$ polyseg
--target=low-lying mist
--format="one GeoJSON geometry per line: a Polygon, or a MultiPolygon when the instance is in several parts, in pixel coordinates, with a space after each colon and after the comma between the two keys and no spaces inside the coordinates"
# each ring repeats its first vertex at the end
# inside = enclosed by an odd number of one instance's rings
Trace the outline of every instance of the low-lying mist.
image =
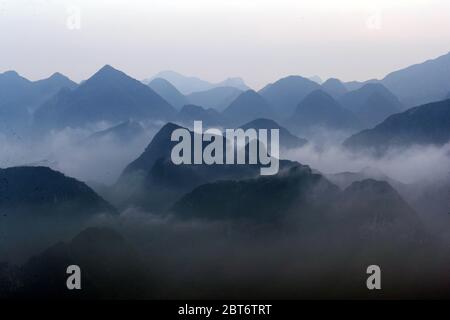
{"type": "Polygon", "coordinates": [[[119,140],[109,134],[92,140],[91,135],[112,126],[108,123],[98,123],[86,129],[78,129],[66,128],[60,131],[50,133],[44,137],[32,139],[23,139],[19,136],[8,136],[0,135],[0,168],[25,165],[38,166],[36,165],[46,166],[80,180],[110,185],[115,182],[125,166],[141,154],[159,128],[160,124],[145,125],[143,133],[130,140],[125,141],[119,140]]]}
{"type": "Polygon", "coordinates": [[[436,146],[420,146],[418,145],[407,148],[392,148],[383,157],[375,157],[368,153],[355,153],[344,148],[340,145],[324,144],[319,145],[310,143],[301,148],[290,150],[285,153],[285,157],[307,165],[325,174],[332,174],[342,172],[358,172],[365,168],[369,167],[378,170],[391,178],[404,183],[413,183],[418,181],[450,178],[450,143],[440,147],[436,146]]]}

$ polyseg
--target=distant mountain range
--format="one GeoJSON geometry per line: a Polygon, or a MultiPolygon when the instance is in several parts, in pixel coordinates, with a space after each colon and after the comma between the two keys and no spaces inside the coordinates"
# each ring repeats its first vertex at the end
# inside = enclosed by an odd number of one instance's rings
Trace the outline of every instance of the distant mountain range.
{"type": "Polygon", "coordinates": [[[154,90],[158,94],[173,106],[177,109],[180,110],[184,105],[189,104],[189,100],[181,93],[179,92],[177,88],[168,81],[162,78],[155,78],[148,83],[148,86],[154,90]]]}
{"type": "Polygon", "coordinates": [[[362,128],[360,120],[354,115],[352,111],[348,110],[340,105],[335,99],[325,92],[321,90],[315,90],[304,98],[297,107],[291,118],[287,121],[288,125],[295,133],[308,136],[319,130],[331,130],[347,132],[353,132],[362,128]]]}
{"type": "Polygon", "coordinates": [[[381,83],[394,93],[406,106],[411,107],[417,106],[436,101],[442,100],[450,90],[450,52],[435,59],[433,59],[417,64],[408,67],[391,73],[381,80],[381,83]]]}
{"type": "Polygon", "coordinates": [[[403,105],[407,108],[413,107],[441,100],[447,95],[450,90],[450,52],[437,58],[428,60],[424,62],[415,64],[410,66],[390,73],[381,80],[373,79],[361,82],[357,81],[353,81],[344,83],[348,90],[356,90],[369,83],[380,83],[397,96],[403,105]]]}
{"type": "Polygon", "coordinates": [[[348,90],[342,82],[338,79],[334,78],[329,78],[331,79],[326,80],[322,85],[323,90],[332,96],[333,98],[338,99],[342,96],[348,92],[348,90]]]}
{"type": "Polygon", "coordinates": [[[31,115],[41,103],[50,98],[62,88],[73,89],[78,85],[66,77],[59,73],[55,73],[49,78],[36,81],[31,81],[22,77],[12,70],[4,73],[0,74],[0,132],[8,134],[15,132],[20,132],[28,126],[31,120],[31,115]]]}
{"type": "Polygon", "coordinates": [[[300,102],[312,91],[320,89],[320,85],[308,79],[298,76],[288,76],[266,86],[258,92],[277,112],[278,116],[283,118],[287,118],[291,116],[300,102]]]}
{"type": "Polygon", "coordinates": [[[276,112],[263,97],[253,90],[248,90],[239,95],[222,113],[228,123],[236,125],[246,122],[254,120],[258,118],[267,118],[272,119],[276,118],[276,112]]]}
{"type": "Polygon", "coordinates": [[[106,65],[79,86],[73,90],[62,90],[50,100],[43,104],[35,113],[34,122],[35,127],[39,129],[55,129],[67,127],[83,127],[90,123],[101,121],[119,122],[131,119],[142,120],[148,119],[155,120],[167,120],[173,117],[176,113],[175,109],[149,87],[110,66],[106,65]]]}
{"type": "Polygon", "coordinates": [[[308,141],[305,139],[300,138],[294,135],[285,128],[281,126],[273,120],[269,119],[261,118],[254,120],[239,127],[245,130],[252,128],[256,130],[263,129],[268,129],[266,130],[275,129],[279,129],[279,141],[280,149],[285,149],[298,148],[304,146],[308,141]]]}
{"type": "Polygon", "coordinates": [[[369,128],[381,122],[389,116],[402,110],[403,106],[394,94],[393,94],[381,84],[377,83],[369,83],[356,90],[344,94],[339,100],[342,106],[353,112],[359,119],[364,126],[364,127],[369,128]]]}
{"type": "Polygon", "coordinates": [[[221,126],[225,124],[223,118],[219,112],[212,108],[206,109],[200,106],[189,104],[183,107],[180,111],[176,117],[177,121],[188,126],[192,127],[194,121],[202,121],[204,126],[221,126]]]}
{"type": "Polygon", "coordinates": [[[217,110],[222,111],[232,103],[243,91],[239,89],[232,87],[216,87],[208,90],[196,92],[186,95],[189,102],[193,104],[202,106],[206,108],[212,108],[217,110]]]}
{"type": "Polygon", "coordinates": [[[148,80],[144,80],[144,82],[148,83],[155,78],[162,78],[168,81],[172,84],[181,92],[185,95],[195,92],[201,91],[205,91],[217,87],[233,87],[243,91],[250,89],[244,82],[241,78],[229,78],[221,82],[214,84],[196,77],[185,76],[176,72],[172,71],[162,71],[157,74],[153,77],[148,80]]]}
{"type": "Polygon", "coordinates": [[[401,113],[392,115],[372,129],[365,130],[350,137],[344,142],[344,146],[356,150],[366,149],[375,151],[377,153],[383,153],[393,147],[401,148],[413,145],[441,145],[450,141],[450,100],[445,100],[409,109],[401,113]]]}

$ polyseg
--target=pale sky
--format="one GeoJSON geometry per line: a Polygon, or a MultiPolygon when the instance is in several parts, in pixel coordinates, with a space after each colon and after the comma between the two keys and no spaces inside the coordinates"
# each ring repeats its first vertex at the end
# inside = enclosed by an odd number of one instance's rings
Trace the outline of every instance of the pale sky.
{"type": "Polygon", "coordinates": [[[348,81],[383,77],[388,72],[450,52],[450,0],[313,0],[309,1],[291,0],[60,0],[0,0],[0,71],[15,70],[27,78],[34,80],[46,77],[58,70],[76,81],[87,78],[104,64],[109,64],[138,79],[147,78],[162,70],[172,70],[188,75],[197,76],[213,82],[222,80],[227,77],[240,76],[251,86],[257,89],[286,75],[295,74],[306,76],[318,75],[322,78],[335,77],[348,81]]]}

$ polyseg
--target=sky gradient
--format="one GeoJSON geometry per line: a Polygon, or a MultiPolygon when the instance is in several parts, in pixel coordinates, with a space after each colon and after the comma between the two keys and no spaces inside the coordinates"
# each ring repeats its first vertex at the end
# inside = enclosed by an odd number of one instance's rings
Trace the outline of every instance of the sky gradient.
{"type": "Polygon", "coordinates": [[[341,1],[325,0],[303,1],[279,0],[274,1],[262,0],[94,0],[0,0],[0,38],[1,48],[0,71],[13,70],[32,80],[44,78],[59,70],[77,82],[87,78],[104,64],[110,64],[138,79],[147,78],[162,70],[171,70],[217,82],[229,77],[240,76],[252,87],[258,89],[267,83],[290,74],[308,76],[317,75],[324,79],[334,76],[346,81],[383,77],[388,72],[450,52],[450,1],[434,0],[347,0],[341,1]]]}

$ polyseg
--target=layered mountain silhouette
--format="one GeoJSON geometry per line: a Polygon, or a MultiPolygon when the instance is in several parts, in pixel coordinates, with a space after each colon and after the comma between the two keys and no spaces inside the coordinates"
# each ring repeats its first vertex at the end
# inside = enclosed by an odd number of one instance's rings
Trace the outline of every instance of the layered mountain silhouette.
{"type": "Polygon", "coordinates": [[[410,109],[401,113],[395,114],[389,117],[384,121],[372,129],[365,130],[350,137],[344,142],[344,146],[356,150],[366,149],[374,151],[377,153],[383,153],[389,149],[394,147],[399,148],[415,145],[441,145],[447,143],[450,139],[450,99],[438,102],[428,104],[410,109]]]}
{"type": "Polygon", "coordinates": [[[268,85],[259,91],[259,94],[266,99],[273,108],[277,110],[281,117],[290,117],[299,103],[310,93],[315,90],[320,89],[320,85],[308,79],[298,76],[288,76],[268,85]]]}
{"type": "Polygon", "coordinates": [[[177,121],[192,127],[194,121],[202,121],[204,126],[221,126],[223,123],[222,117],[220,113],[214,109],[208,108],[210,109],[205,109],[200,106],[189,104],[183,107],[180,111],[177,116],[177,121]]]}
{"type": "Polygon", "coordinates": [[[233,87],[217,87],[208,90],[196,92],[186,95],[189,102],[193,104],[202,106],[206,108],[212,108],[217,110],[222,111],[244,91],[233,87]]]}
{"type": "Polygon", "coordinates": [[[344,85],[339,79],[333,78],[329,78],[331,79],[326,80],[322,85],[323,90],[329,94],[334,98],[337,99],[344,95],[344,94],[348,92],[347,88],[344,85]]]}
{"type": "Polygon", "coordinates": [[[353,112],[360,120],[365,127],[372,127],[385,119],[392,114],[402,111],[403,107],[398,98],[382,85],[377,83],[370,83],[364,85],[359,89],[347,93],[340,98],[339,101],[343,106],[353,112]]]}
{"type": "Polygon", "coordinates": [[[167,120],[175,115],[175,109],[149,87],[106,64],[90,78],[73,90],[62,90],[50,100],[45,103],[37,110],[34,120],[35,127],[41,129],[57,129],[67,127],[83,127],[88,124],[103,121],[117,122],[135,119],[167,120]]]}
{"type": "Polygon", "coordinates": [[[316,90],[311,93],[302,100],[295,111],[293,115],[288,121],[289,127],[291,128],[297,133],[309,135],[314,133],[314,131],[323,129],[330,130],[335,130],[347,132],[351,132],[361,128],[361,124],[358,118],[350,111],[341,106],[339,103],[328,94],[321,90],[316,90]]]}
{"type": "Polygon", "coordinates": [[[389,74],[380,82],[397,96],[407,107],[411,107],[441,100],[450,90],[450,52],[444,55],[418,64],[416,64],[389,74]]]}
{"type": "Polygon", "coordinates": [[[99,196],[90,188],[86,184],[45,167],[13,167],[0,170],[0,215],[2,242],[0,246],[0,256],[11,261],[19,261],[30,254],[44,248],[54,242],[74,233],[96,215],[101,214],[112,216],[118,213],[113,207],[99,196]]]}
{"type": "Polygon", "coordinates": [[[31,81],[21,76],[13,71],[9,71],[0,74],[0,131],[7,134],[18,132],[22,132],[29,124],[31,120],[31,115],[39,105],[63,88],[73,88],[78,85],[66,77],[59,73],[54,74],[48,78],[36,81],[31,81]]]}
{"type": "Polygon", "coordinates": [[[254,120],[245,124],[240,127],[245,130],[252,128],[257,130],[262,129],[268,129],[266,130],[275,129],[279,129],[279,141],[280,149],[287,149],[298,148],[304,146],[308,141],[305,139],[300,138],[294,135],[285,128],[281,126],[273,120],[269,119],[261,118],[254,120]]]}
{"type": "MultiPolygon", "coordinates": [[[[118,180],[115,189],[118,196],[115,200],[123,199],[119,205],[128,204],[133,204],[152,209],[158,209],[167,208],[176,198],[202,184],[213,181],[230,179],[235,180],[259,176],[261,164],[244,164],[240,165],[232,164],[191,164],[175,165],[171,159],[171,151],[178,141],[171,141],[171,135],[173,131],[182,127],[172,123],[168,123],[158,132],[142,154],[127,166],[118,180]]],[[[280,170],[292,166],[295,162],[280,160],[280,170]]],[[[224,158],[226,153],[225,137],[221,135],[215,139],[222,139],[224,158]]],[[[190,131],[191,139],[194,139],[194,133],[190,131]]],[[[203,146],[209,144],[204,141],[203,146]]]]}
{"type": "MultiPolygon", "coordinates": [[[[173,71],[162,71],[157,74],[154,78],[162,78],[168,81],[172,84],[181,92],[186,95],[195,92],[208,90],[217,87],[233,87],[243,91],[250,89],[244,82],[241,78],[229,78],[221,82],[214,84],[196,77],[186,76],[173,71]]],[[[191,103],[196,103],[195,101],[191,101],[191,103]]]]}
{"type": "Polygon", "coordinates": [[[260,95],[253,90],[248,90],[240,95],[224,110],[222,114],[226,120],[230,123],[235,125],[245,122],[254,120],[258,118],[267,118],[272,119],[276,118],[275,112],[266,100],[260,95]]]}
{"type": "Polygon", "coordinates": [[[203,185],[198,187],[175,203],[172,209],[175,214],[185,218],[198,218],[212,220],[235,219],[253,220],[264,222],[283,219],[285,215],[294,211],[300,214],[310,214],[314,207],[321,206],[337,196],[338,188],[318,174],[313,174],[309,166],[297,165],[275,176],[261,177],[239,181],[220,181],[203,185]]]}
{"type": "Polygon", "coordinates": [[[103,212],[111,213],[115,213],[115,209],[100,197],[84,183],[72,178],[66,176],[61,173],[46,167],[10,167],[12,168],[0,169],[0,211],[8,215],[8,220],[35,219],[36,221],[41,218],[51,218],[60,219],[64,217],[68,219],[84,217],[103,212]]]}
{"type": "Polygon", "coordinates": [[[365,236],[381,236],[384,240],[393,239],[398,239],[410,241],[419,241],[423,240],[424,230],[415,211],[408,205],[394,188],[388,182],[371,179],[367,179],[360,181],[356,181],[344,190],[335,208],[341,213],[339,219],[345,219],[348,228],[356,228],[360,232],[366,232],[365,236]]]}
{"type": "Polygon", "coordinates": [[[148,86],[154,90],[158,94],[163,98],[170,104],[179,110],[185,105],[189,103],[188,99],[184,95],[178,91],[179,90],[168,81],[162,78],[155,78],[148,83],[148,86]]]}

